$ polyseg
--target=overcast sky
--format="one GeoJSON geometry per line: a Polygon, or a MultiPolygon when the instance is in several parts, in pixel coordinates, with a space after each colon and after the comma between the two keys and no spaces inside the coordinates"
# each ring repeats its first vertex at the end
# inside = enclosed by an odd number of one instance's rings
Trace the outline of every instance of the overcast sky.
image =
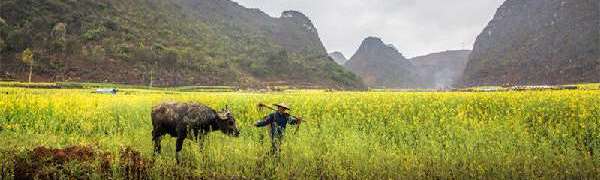
{"type": "Polygon", "coordinates": [[[476,37],[492,18],[496,10],[505,0],[232,0],[250,8],[258,8],[274,17],[279,17],[284,10],[296,10],[304,13],[311,19],[317,28],[321,39],[329,52],[340,51],[348,58],[352,56],[364,38],[374,36],[382,38],[385,43],[392,44],[407,57],[413,57],[446,50],[471,49],[476,37]]]}

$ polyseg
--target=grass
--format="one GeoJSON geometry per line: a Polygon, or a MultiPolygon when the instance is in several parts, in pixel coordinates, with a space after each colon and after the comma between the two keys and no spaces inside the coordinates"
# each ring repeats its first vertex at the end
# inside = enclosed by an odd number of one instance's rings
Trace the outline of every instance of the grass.
{"type": "Polygon", "coordinates": [[[86,89],[30,89],[6,87],[0,89],[0,128],[0,157],[6,163],[40,146],[59,148],[75,145],[92,145],[101,151],[114,154],[112,177],[124,177],[119,169],[118,156],[126,146],[140,153],[142,157],[153,160],[148,177],[260,178],[279,179],[295,178],[358,179],[470,178],[485,179],[532,179],[596,179],[600,173],[600,92],[591,90],[536,91],[479,93],[475,92],[350,92],[294,91],[279,93],[223,92],[184,92],[153,90],[123,89],[123,93],[115,96],[89,93],[86,89]],[[150,110],[152,106],[165,101],[188,101],[204,103],[218,110],[230,104],[242,133],[240,138],[228,137],[219,132],[209,134],[201,150],[194,141],[186,141],[183,152],[184,162],[179,166],[175,165],[174,138],[163,138],[163,155],[152,157],[150,110]],[[253,127],[253,122],[270,112],[258,110],[255,105],[260,102],[268,103],[285,102],[293,107],[292,113],[304,117],[305,123],[296,131],[295,127],[289,127],[281,158],[275,159],[266,155],[270,147],[267,136],[267,130],[253,127]]]}

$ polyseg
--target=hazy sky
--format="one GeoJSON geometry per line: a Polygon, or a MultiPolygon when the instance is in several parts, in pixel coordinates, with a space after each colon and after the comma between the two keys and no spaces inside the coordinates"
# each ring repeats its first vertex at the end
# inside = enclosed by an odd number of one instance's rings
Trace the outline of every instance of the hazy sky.
{"type": "Polygon", "coordinates": [[[329,52],[341,50],[348,59],[352,56],[364,38],[371,36],[381,37],[385,43],[392,44],[407,57],[412,57],[446,50],[465,49],[471,49],[476,37],[492,18],[496,10],[504,0],[232,0],[250,8],[258,8],[272,16],[277,17],[285,10],[297,10],[307,15],[313,22],[317,28],[321,39],[329,52]]]}

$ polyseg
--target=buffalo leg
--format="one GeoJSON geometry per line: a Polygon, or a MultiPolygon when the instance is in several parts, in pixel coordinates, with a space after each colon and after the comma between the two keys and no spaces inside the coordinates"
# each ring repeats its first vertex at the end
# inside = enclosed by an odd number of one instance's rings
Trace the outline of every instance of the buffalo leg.
{"type": "Polygon", "coordinates": [[[153,136],[152,141],[153,139],[154,145],[154,151],[155,155],[157,155],[161,153],[161,138],[164,134],[157,130],[153,130],[152,134],[153,136]]]}
{"type": "Polygon", "coordinates": [[[180,163],[181,159],[181,152],[183,144],[184,141],[187,136],[186,130],[181,128],[178,130],[178,134],[176,142],[176,159],[178,164],[180,163]]]}
{"type": "Polygon", "coordinates": [[[178,137],[176,141],[176,159],[178,164],[180,163],[181,157],[181,152],[184,140],[186,139],[184,138],[180,138],[178,137]]]}

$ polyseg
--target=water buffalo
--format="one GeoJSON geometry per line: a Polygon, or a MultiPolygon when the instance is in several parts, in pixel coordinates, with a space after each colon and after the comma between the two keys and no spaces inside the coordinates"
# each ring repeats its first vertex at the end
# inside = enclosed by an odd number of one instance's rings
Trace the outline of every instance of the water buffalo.
{"type": "Polygon", "coordinates": [[[181,156],[180,152],[182,149],[183,141],[188,138],[200,139],[209,132],[219,130],[231,136],[238,137],[239,133],[235,120],[229,109],[226,108],[220,112],[217,112],[211,108],[201,104],[193,103],[163,103],[152,108],[152,121],[153,129],[152,133],[154,144],[154,150],[155,154],[160,154],[161,148],[161,137],[166,134],[176,137],[176,159],[179,164],[181,156]]]}

